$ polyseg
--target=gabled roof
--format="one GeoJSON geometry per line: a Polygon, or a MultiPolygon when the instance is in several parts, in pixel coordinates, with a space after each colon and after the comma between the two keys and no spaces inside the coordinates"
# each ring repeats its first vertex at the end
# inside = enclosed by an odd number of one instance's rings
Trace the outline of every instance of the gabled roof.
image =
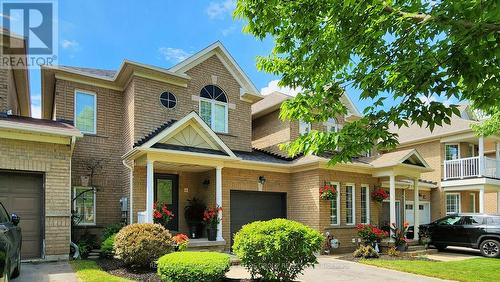
{"type": "MultiPolygon", "coordinates": [[[[252,119],[255,119],[265,115],[279,109],[284,101],[288,100],[293,98],[293,97],[284,93],[277,91],[275,91],[270,94],[263,97],[265,98],[253,104],[252,105],[252,119]]],[[[347,108],[350,114],[349,116],[355,116],[359,117],[361,115],[351,100],[345,92],[341,97],[341,101],[347,108]]]]}
{"type": "Polygon", "coordinates": [[[391,152],[376,156],[377,157],[367,158],[364,160],[375,168],[380,168],[394,166],[402,164],[417,166],[425,168],[431,168],[428,164],[416,149],[410,149],[404,150],[391,152]]]}
{"type": "Polygon", "coordinates": [[[220,41],[217,41],[169,69],[171,71],[181,74],[185,74],[187,71],[203,62],[214,55],[216,55],[242,87],[242,95],[253,101],[257,101],[263,98],[262,96],[250,79],[230,54],[220,41]]]}
{"type": "Polygon", "coordinates": [[[228,147],[201,118],[197,113],[193,111],[178,121],[171,121],[166,123],[136,143],[135,148],[145,149],[149,148],[153,148],[198,153],[226,155],[230,157],[237,158],[235,154],[228,147]]]}
{"type": "Polygon", "coordinates": [[[186,87],[188,82],[191,78],[186,71],[213,56],[216,55],[241,86],[240,91],[240,98],[253,103],[263,98],[248,77],[222,44],[218,41],[169,69],[128,60],[124,60],[117,71],[83,67],[61,66],[42,66],[41,70],[42,78],[42,118],[52,118],[54,105],[54,85],[56,77],[73,81],[90,83],[95,86],[103,87],[121,91],[124,89],[129,81],[130,76],[134,75],[142,77],[146,77],[164,82],[186,87]]]}

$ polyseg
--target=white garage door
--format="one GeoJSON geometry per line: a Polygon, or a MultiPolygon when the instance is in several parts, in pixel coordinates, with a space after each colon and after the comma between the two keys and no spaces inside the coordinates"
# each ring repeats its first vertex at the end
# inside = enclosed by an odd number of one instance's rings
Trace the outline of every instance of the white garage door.
{"type": "MultiPolygon", "coordinates": [[[[428,202],[420,202],[419,204],[420,218],[420,224],[425,224],[430,223],[430,203],[428,202]]],[[[413,201],[406,201],[405,206],[405,218],[407,222],[408,222],[410,226],[414,225],[414,210],[413,212],[414,206],[413,201]]]]}

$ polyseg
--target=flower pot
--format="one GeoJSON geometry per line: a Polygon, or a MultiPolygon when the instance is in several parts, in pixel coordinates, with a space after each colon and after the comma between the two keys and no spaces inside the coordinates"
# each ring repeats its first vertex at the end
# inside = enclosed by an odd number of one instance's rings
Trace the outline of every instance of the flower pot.
{"type": "Polygon", "coordinates": [[[406,244],[403,244],[396,246],[396,249],[401,252],[407,251],[408,247],[408,245],[406,244]]]}
{"type": "Polygon", "coordinates": [[[209,228],[211,227],[207,228],[207,232],[208,240],[211,241],[216,241],[217,237],[217,228],[209,228]]]}

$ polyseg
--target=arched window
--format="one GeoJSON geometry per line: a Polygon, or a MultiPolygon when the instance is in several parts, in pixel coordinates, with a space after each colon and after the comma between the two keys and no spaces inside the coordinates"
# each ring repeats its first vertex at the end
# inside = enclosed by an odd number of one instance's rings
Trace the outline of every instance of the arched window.
{"type": "Polygon", "coordinates": [[[214,85],[207,85],[201,90],[200,95],[200,116],[215,132],[226,133],[228,132],[228,114],[227,97],[223,90],[218,87],[214,85]]]}

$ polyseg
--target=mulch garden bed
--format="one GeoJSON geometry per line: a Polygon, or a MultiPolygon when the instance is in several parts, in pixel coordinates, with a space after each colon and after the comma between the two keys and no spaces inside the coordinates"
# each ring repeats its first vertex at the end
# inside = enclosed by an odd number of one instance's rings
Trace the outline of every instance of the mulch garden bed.
{"type": "MultiPolygon", "coordinates": [[[[376,260],[376,259],[389,260],[395,260],[420,261],[435,261],[433,260],[423,256],[406,256],[402,254],[403,255],[397,256],[390,256],[386,254],[380,254],[380,258],[370,258],[376,260]]],[[[344,256],[338,257],[338,259],[357,262],[363,259],[364,258],[354,257],[351,252],[350,254],[345,254],[344,256]]]]}
{"type": "MultiPolygon", "coordinates": [[[[155,269],[132,269],[126,268],[123,262],[119,260],[115,259],[100,259],[96,261],[99,266],[105,271],[113,275],[128,279],[137,281],[156,282],[161,282],[160,278],[157,274],[155,269]]],[[[251,282],[256,280],[244,279],[230,279],[226,278],[223,282],[251,282]]]]}

